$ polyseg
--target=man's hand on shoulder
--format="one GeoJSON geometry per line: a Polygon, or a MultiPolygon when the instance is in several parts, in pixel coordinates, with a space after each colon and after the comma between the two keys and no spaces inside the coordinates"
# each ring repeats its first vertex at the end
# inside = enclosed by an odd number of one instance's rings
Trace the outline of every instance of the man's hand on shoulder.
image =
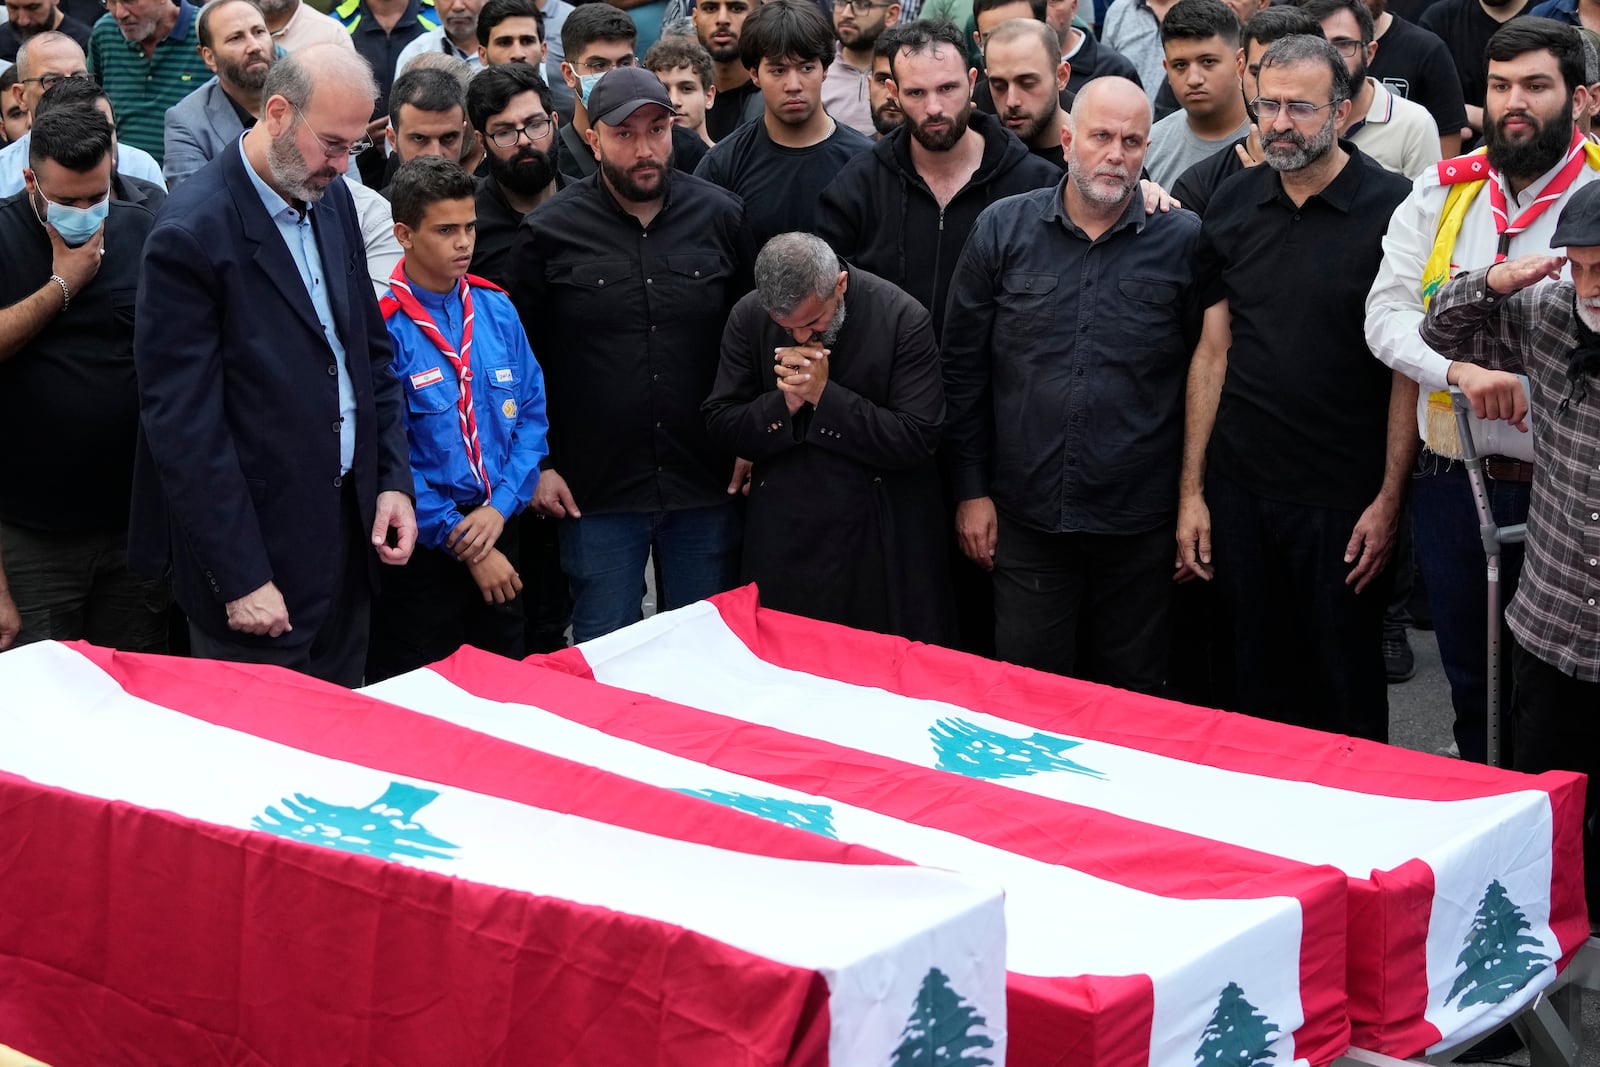
{"type": "Polygon", "coordinates": [[[411,498],[403,492],[391,490],[379,493],[376,502],[376,514],[371,536],[372,543],[381,562],[394,566],[404,565],[409,559],[417,540],[417,524],[411,498]],[[391,535],[394,543],[390,545],[391,535]]]}
{"type": "Polygon", "coordinates": [[[292,630],[284,598],[274,583],[270,581],[263,586],[241,598],[226,603],[227,622],[230,629],[238,632],[275,638],[292,630]]]}

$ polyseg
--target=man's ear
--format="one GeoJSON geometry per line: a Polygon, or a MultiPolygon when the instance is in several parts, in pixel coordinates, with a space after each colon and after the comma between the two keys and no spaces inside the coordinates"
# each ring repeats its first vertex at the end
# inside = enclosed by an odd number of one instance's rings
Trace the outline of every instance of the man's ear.
{"type": "Polygon", "coordinates": [[[563,61],[560,66],[560,71],[563,79],[575,94],[579,92],[579,82],[577,73],[570,62],[563,61]]]}
{"type": "Polygon", "coordinates": [[[594,153],[597,160],[600,158],[600,151],[598,147],[599,141],[599,135],[597,130],[591,125],[590,129],[585,132],[585,139],[594,153]]]}
{"type": "Polygon", "coordinates": [[[717,93],[714,83],[712,86],[706,88],[705,92],[706,98],[706,110],[709,111],[714,107],[717,93]]]}
{"type": "Polygon", "coordinates": [[[400,222],[395,222],[392,227],[397,241],[407,253],[413,248],[414,238],[412,228],[407,224],[400,222]]]}
{"type": "Polygon", "coordinates": [[[1071,68],[1070,62],[1064,58],[1060,62],[1057,72],[1057,86],[1058,92],[1065,90],[1068,86],[1070,78],[1071,68]]]}

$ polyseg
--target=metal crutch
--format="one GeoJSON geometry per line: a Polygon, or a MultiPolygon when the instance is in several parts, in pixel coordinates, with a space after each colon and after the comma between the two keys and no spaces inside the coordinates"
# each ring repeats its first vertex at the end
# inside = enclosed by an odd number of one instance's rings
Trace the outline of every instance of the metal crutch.
{"type": "Polygon", "coordinates": [[[1500,585],[1501,550],[1503,545],[1523,543],[1527,525],[1496,526],[1490,505],[1482,458],[1477,453],[1471,425],[1472,407],[1458,387],[1451,386],[1449,390],[1471,491],[1479,521],[1479,531],[1487,562],[1487,684],[1487,756],[1489,765],[1501,767],[1500,681],[1502,669],[1500,639],[1502,612],[1500,585]]]}

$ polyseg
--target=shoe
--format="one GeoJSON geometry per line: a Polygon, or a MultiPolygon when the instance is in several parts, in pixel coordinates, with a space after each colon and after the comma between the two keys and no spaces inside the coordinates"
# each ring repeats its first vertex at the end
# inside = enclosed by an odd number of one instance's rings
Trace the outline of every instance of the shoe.
{"type": "Polygon", "coordinates": [[[1411,679],[1416,673],[1415,656],[1404,631],[1391,635],[1385,635],[1382,640],[1382,648],[1387,680],[1389,684],[1403,683],[1411,679]]]}

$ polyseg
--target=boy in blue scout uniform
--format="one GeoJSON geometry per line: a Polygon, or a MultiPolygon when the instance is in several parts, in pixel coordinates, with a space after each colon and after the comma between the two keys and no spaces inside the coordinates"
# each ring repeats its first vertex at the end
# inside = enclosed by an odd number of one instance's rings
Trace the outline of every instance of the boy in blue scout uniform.
{"type": "Polygon", "coordinates": [[[391,367],[406,397],[404,412],[417,505],[418,548],[405,568],[389,569],[374,607],[372,641],[367,670],[368,683],[435,662],[466,643],[516,659],[525,654],[515,529],[506,522],[531,500],[547,448],[544,379],[510,299],[496,285],[467,273],[475,242],[474,180],[461,166],[439,158],[422,157],[403,165],[396,174],[390,195],[397,238],[405,252],[380,303],[395,351],[391,367]]]}

